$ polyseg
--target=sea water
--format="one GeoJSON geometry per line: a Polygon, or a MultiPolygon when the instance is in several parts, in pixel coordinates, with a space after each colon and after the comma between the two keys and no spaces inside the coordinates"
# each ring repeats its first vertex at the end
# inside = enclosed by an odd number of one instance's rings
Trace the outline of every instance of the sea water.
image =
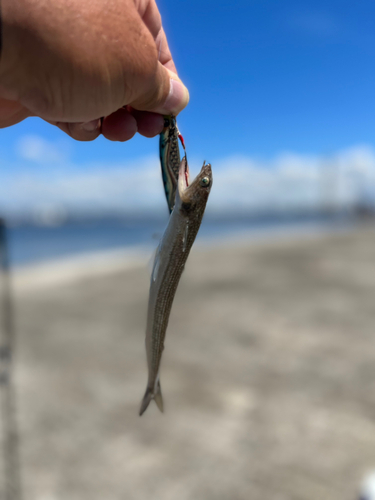
{"type": "MultiPolygon", "coordinates": [[[[8,240],[10,259],[11,264],[15,266],[24,265],[96,252],[141,246],[155,248],[167,224],[167,219],[148,220],[150,219],[126,220],[111,218],[86,221],[72,221],[56,226],[25,225],[13,226],[8,227],[8,240]]],[[[249,238],[264,235],[282,234],[286,232],[309,232],[319,229],[331,230],[346,226],[352,222],[351,218],[340,216],[313,215],[301,217],[296,216],[282,217],[278,216],[243,218],[230,218],[204,219],[196,242],[225,241],[232,239],[249,238]]]]}

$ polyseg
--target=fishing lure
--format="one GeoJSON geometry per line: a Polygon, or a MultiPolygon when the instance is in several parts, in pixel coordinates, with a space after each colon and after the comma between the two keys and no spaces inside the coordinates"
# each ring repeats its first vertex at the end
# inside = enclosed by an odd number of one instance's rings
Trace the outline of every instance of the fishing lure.
{"type": "Polygon", "coordinates": [[[179,131],[175,116],[171,115],[169,116],[164,116],[164,128],[160,135],[159,146],[159,152],[161,169],[164,189],[169,211],[171,213],[175,204],[176,192],[177,187],[179,170],[181,161],[180,158],[179,139],[186,154],[185,144],[183,138],[179,131]]]}

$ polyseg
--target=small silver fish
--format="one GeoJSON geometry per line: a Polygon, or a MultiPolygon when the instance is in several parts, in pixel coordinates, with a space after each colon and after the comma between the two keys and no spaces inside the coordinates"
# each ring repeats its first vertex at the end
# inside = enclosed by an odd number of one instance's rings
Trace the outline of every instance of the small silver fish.
{"type": "Polygon", "coordinates": [[[141,416],[144,412],[153,398],[159,409],[163,412],[163,403],[159,378],[160,361],[164,347],[164,340],[172,305],[179,281],[189,254],[201,224],[209,194],[212,186],[212,173],[210,164],[204,164],[199,174],[191,184],[189,180],[189,171],[186,156],[180,164],[174,209],[170,217],[168,225],[157,250],[151,278],[146,333],[146,348],[148,368],[148,381],[146,391],[140,409],[141,416]]]}
{"type": "Polygon", "coordinates": [[[179,139],[185,150],[184,141],[178,129],[175,116],[169,115],[171,116],[164,116],[164,127],[159,139],[159,151],[160,161],[163,183],[169,211],[171,214],[175,203],[175,199],[178,180],[178,176],[180,164],[180,160],[179,139]]]}

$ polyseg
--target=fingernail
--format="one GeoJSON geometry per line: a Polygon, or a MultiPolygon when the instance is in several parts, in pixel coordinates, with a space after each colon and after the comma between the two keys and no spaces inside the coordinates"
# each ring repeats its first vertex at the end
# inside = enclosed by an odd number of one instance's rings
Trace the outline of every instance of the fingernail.
{"type": "Polygon", "coordinates": [[[81,126],[82,129],[87,132],[91,132],[95,131],[100,128],[100,120],[96,119],[89,122],[82,123],[81,126]]]}
{"type": "Polygon", "coordinates": [[[170,88],[169,93],[165,102],[161,110],[157,110],[162,114],[171,114],[169,113],[177,114],[184,109],[187,105],[189,101],[189,93],[186,87],[180,81],[170,78],[170,88]]]}

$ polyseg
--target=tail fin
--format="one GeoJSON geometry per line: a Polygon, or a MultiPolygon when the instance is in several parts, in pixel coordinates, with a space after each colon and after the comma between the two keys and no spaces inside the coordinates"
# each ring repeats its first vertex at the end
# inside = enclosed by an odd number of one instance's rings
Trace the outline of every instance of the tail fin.
{"type": "Polygon", "coordinates": [[[139,414],[141,416],[145,411],[148,407],[152,399],[154,399],[160,411],[163,412],[163,401],[161,391],[160,383],[158,380],[155,393],[152,388],[148,387],[147,386],[146,392],[142,401],[142,402],[139,414]]]}
{"type": "Polygon", "coordinates": [[[156,404],[160,411],[161,412],[163,413],[163,401],[160,384],[160,382],[158,379],[157,385],[156,392],[154,396],[154,401],[155,399],[156,404]]]}

